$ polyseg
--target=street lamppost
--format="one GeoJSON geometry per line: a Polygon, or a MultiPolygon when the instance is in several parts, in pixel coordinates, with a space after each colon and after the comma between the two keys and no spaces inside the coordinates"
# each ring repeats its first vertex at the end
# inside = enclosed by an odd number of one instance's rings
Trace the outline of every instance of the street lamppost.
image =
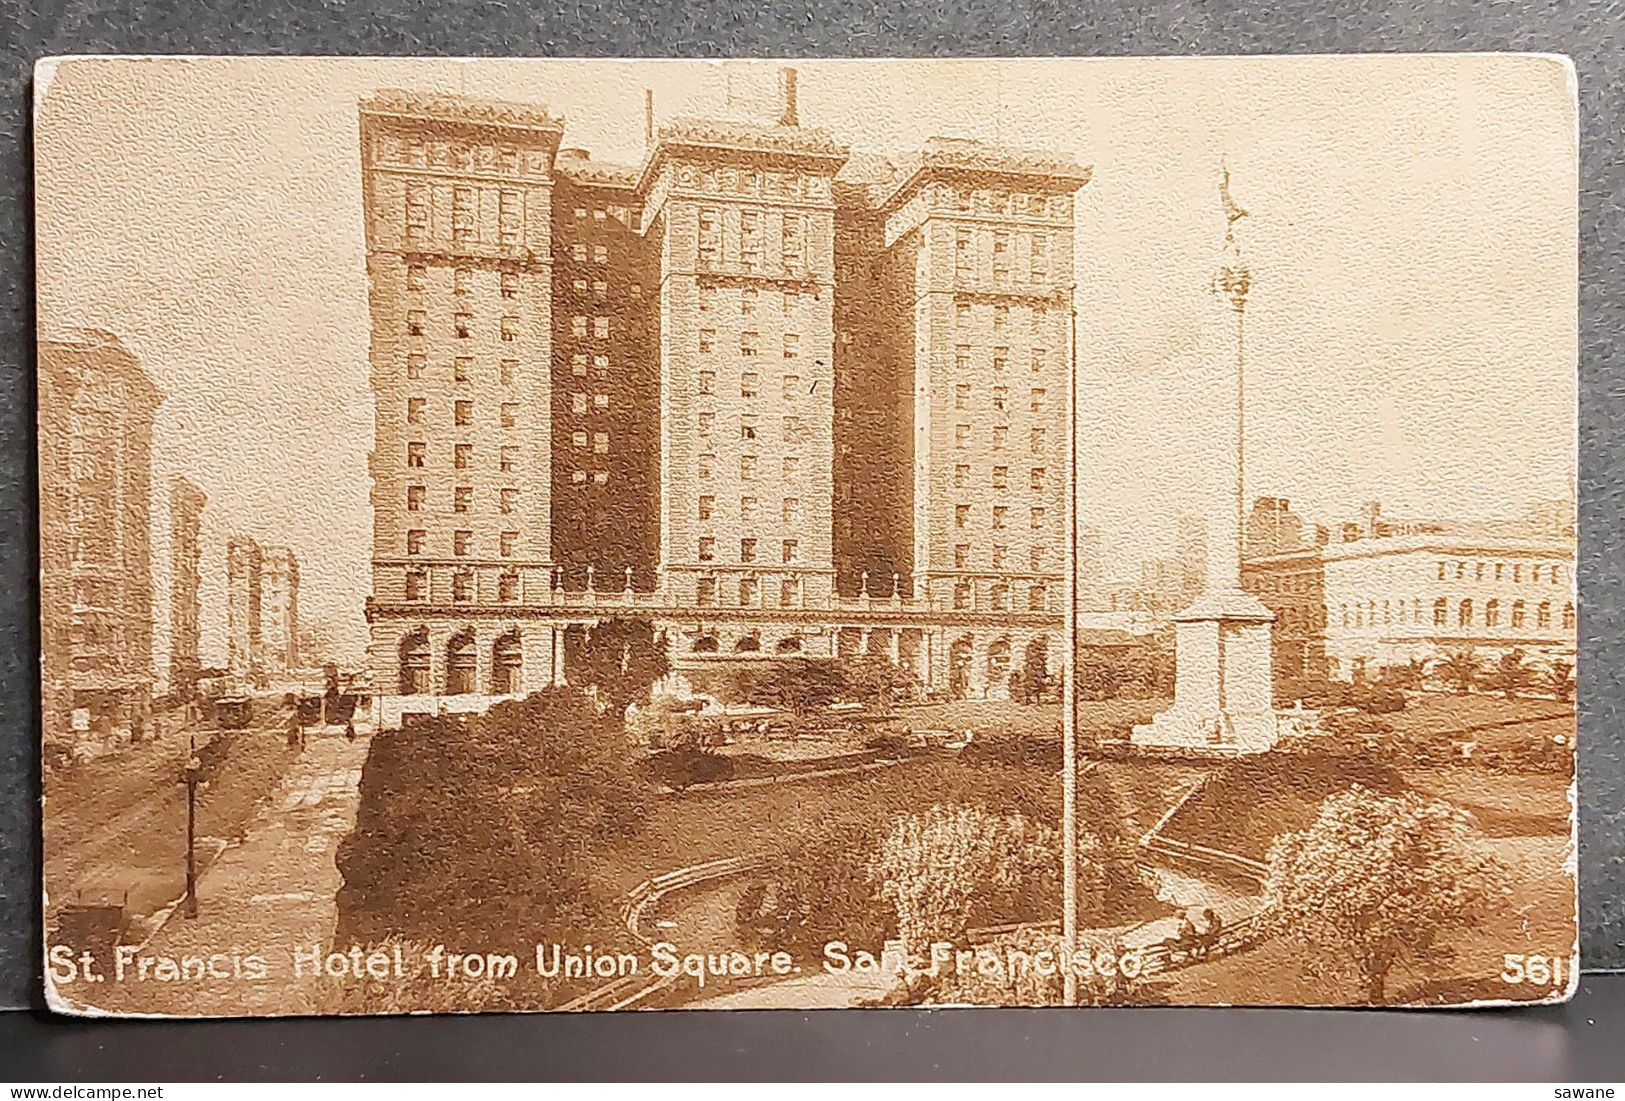
{"type": "Polygon", "coordinates": [[[198,914],[197,883],[195,850],[196,830],[196,793],[200,783],[201,763],[195,751],[195,734],[189,740],[189,755],[180,781],[187,786],[187,839],[186,862],[186,889],[183,911],[185,918],[196,918],[198,914]]]}
{"type": "Polygon", "coordinates": [[[1066,656],[1063,666],[1062,859],[1062,940],[1066,958],[1063,968],[1063,1005],[1077,1005],[1077,982],[1072,958],[1077,946],[1078,907],[1076,873],[1077,853],[1077,738],[1078,584],[1078,561],[1077,318],[1075,282],[1068,287],[1069,321],[1069,375],[1067,391],[1067,445],[1068,465],[1066,511],[1068,531],[1065,586],[1066,620],[1063,633],[1066,656]]]}

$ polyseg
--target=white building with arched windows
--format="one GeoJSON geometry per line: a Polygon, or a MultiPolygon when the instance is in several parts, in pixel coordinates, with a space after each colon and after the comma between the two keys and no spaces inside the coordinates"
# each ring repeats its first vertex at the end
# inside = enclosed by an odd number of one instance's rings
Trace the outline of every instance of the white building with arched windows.
{"type": "Polygon", "coordinates": [[[1248,559],[1243,568],[1244,586],[1275,613],[1275,665],[1279,678],[1349,680],[1416,659],[1426,661],[1469,648],[1484,662],[1519,649],[1538,666],[1558,659],[1573,662],[1577,648],[1573,535],[1463,535],[1428,533],[1361,538],[1248,559]]]}

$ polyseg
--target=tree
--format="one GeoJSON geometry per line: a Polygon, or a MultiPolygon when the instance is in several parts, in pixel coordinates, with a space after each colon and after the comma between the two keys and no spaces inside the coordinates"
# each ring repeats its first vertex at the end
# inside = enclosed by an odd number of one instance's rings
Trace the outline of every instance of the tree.
{"type": "Polygon", "coordinates": [[[1413,691],[1423,688],[1426,671],[1426,662],[1414,657],[1404,664],[1389,665],[1383,668],[1378,678],[1379,682],[1401,691],[1413,691]]]}
{"type": "Polygon", "coordinates": [[[826,707],[840,699],[845,685],[840,667],[833,660],[798,657],[775,662],[749,689],[749,703],[789,712],[795,719],[802,720],[814,710],[826,707]]]}
{"type": "Polygon", "coordinates": [[[566,670],[571,683],[593,688],[612,714],[621,717],[629,704],[645,698],[651,686],[666,676],[671,669],[665,638],[656,632],[653,622],[645,619],[610,618],[587,630],[574,667],[566,670]]]}
{"type": "Polygon", "coordinates": [[[1491,685],[1509,700],[1528,687],[1533,679],[1533,672],[1527,663],[1524,652],[1518,648],[1501,655],[1493,671],[1491,678],[1491,685]]]}
{"type": "Polygon", "coordinates": [[[1451,651],[1446,657],[1436,660],[1432,668],[1434,674],[1442,677],[1453,686],[1458,694],[1468,694],[1477,682],[1481,674],[1481,669],[1474,651],[1470,646],[1451,651]]]}
{"type": "Polygon", "coordinates": [[[1558,701],[1566,702],[1572,698],[1575,685],[1574,664],[1561,659],[1555,659],[1540,679],[1540,686],[1545,690],[1551,692],[1558,701]]]}
{"type": "Polygon", "coordinates": [[[842,671],[845,688],[857,699],[883,710],[888,710],[896,699],[912,697],[919,689],[919,678],[910,671],[894,663],[882,655],[866,653],[848,662],[842,671]]]}
{"type": "Polygon", "coordinates": [[[1304,830],[1279,836],[1270,849],[1265,889],[1271,916],[1281,930],[1314,941],[1327,960],[1347,960],[1356,967],[1368,1003],[1384,1004],[1388,976],[1400,962],[1432,962],[1450,955],[1444,940],[1452,932],[1478,924],[1506,895],[1506,872],[1464,813],[1448,804],[1409,793],[1387,798],[1359,785],[1325,800],[1315,821],[1304,830]]]}
{"type": "MultiPolygon", "coordinates": [[[[926,952],[937,941],[960,942],[968,929],[1051,914],[1060,895],[1059,842],[1055,831],[1019,815],[1000,816],[978,806],[935,804],[929,811],[898,817],[882,841],[872,872],[880,885],[880,897],[895,908],[897,933],[910,955],[926,952]]],[[[1099,864],[1093,857],[1096,847],[1092,837],[1080,840],[1080,895],[1098,895],[1104,881],[1099,864]]]]}
{"type": "Polygon", "coordinates": [[[436,716],[412,729],[375,735],[362,771],[356,826],[339,848],[339,938],[361,944],[396,936],[454,945],[514,943],[546,937],[548,930],[612,919],[617,889],[596,862],[604,847],[642,827],[647,783],[625,738],[621,722],[573,687],[549,687],[520,701],[505,701],[476,717],[436,716]]]}

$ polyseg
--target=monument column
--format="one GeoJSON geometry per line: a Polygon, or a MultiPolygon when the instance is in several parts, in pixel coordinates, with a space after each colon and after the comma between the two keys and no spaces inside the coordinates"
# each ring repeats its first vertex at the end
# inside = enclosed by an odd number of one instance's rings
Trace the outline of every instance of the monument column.
{"type": "Polygon", "coordinates": [[[1274,614],[1240,586],[1245,527],[1245,360],[1244,321],[1251,276],[1235,238],[1235,223],[1248,214],[1231,199],[1227,168],[1219,186],[1226,223],[1224,249],[1212,288],[1233,316],[1235,335],[1233,436],[1226,440],[1235,502],[1223,509],[1209,550],[1206,591],[1192,606],[1175,615],[1176,668],[1174,704],[1147,724],[1134,727],[1132,738],[1135,744],[1204,749],[1235,753],[1263,752],[1275,745],[1282,723],[1274,707],[1271,633],[1274,614]]]}

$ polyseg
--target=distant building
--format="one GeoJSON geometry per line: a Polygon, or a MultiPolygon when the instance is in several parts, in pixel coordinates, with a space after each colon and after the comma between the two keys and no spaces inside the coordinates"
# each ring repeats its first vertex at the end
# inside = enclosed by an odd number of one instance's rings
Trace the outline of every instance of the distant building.
{"type": "Polygon", "coordinates": [[[1247,523],[1246,547],[1248,556],[1254,558],[1270,557],[1300,550],[1316,545],[1316,531],[1303,517],[1293,511],[1287,498],[1261,497],[1254,501],[1247,523]]]}
{"type": "Polygon", "coordinates": [[[228,670],[235,678],[255,680],[264,674],[264,662],[262,628],[260,616],[263,569],[263,550],[256,541],[245,537],[235,537],[227,543],[227,604],[228,670]]]}
{"type": "Polygon", "coordinates": [[[1177,559],[1179,567],[1178,600],[1182,607],[1187,606],[1205,591],[1208,560],[1208,525],[1204,517],[1183,513],[1176,518],[1177,540],[1177,559]]]}
{"type": "Polygon", "coordinates": [[[291,548],[284,546],[263,547],[259,619],[264,669],[267,674],[285,673],[300,667],[298,606],[300,577],[298,560],[291,548]]]}
{"type": "Polygon", "coordinates": [[[137,732],[149,718],[153,683],[150,547],[151,442],[155,413],[164,397],[114,335],[94,329],[71,337],[41,340],[39,347],[39,451],[43,721],[46,737],[60,739],[137,732]]]}
{"type": "Polygon", "coordinates": [[[1276,613],[1274,647],[1277,676],[1285,678],[1350,680],[1415,660],[1427,662],[1469,648],[1484,662],[1517,649],[1536,661],[1574,660],[1576,639],[1573,538],[1539,530],[1526,522],[1454,524],[1447,522],[1388,523],[1374,504],[1360,521],[1344,526],[1344,541],[1250,558],[1243,566],[1244,587],[1276,613]]]}
{"type": "Polygon", "coordinates": [[[171,535],[170,629],[169,692],[175,699],[188,699],[194,694],[200,667],[201,516],[208,497],[185,477],[176,476],[171,481],[169,499],[171,535]]]}
{"type": "Polygon", "coordinates": [[[1086,611],[1110,611],[1110,595],[1105,574],[1105,542],[1102,533],[1096,528],[1085,526],[1079,529],[1076,545],[1078,600],[1079,607],[1086,611]]]}

